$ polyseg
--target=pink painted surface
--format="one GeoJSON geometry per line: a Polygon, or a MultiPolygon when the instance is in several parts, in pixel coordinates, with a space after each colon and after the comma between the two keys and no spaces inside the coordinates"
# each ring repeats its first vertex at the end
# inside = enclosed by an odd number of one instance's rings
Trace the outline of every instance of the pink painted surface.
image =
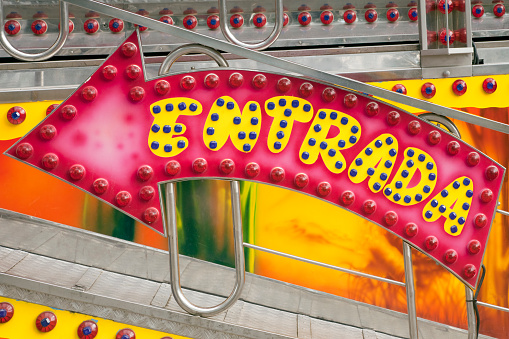
{"type": "MultiPolygon", "coordinates": [[[[276,74],[238,70],[214,69],[183,74],[177,74],[148,81],[143,77],[143,67],[138,37],[135,32],[84,84],[33,130],[5,153],[66,181],[94,195],[157,231],[163,233],[164,228],[158,191],[158,183],[174,180],[213,178],[249,180],[276,185],[311,195],[347,209],[391,231],[431,257],[469,285],[476,285],[505,169],[464,142],[440,130],[441,141],[433,146],[428,140],[428,133],[438,130],[435,126],[371,97],[356,93],[357,103],[351,109],[345,104],[344,98],[349,92],[335,87],[336,98],[328,103],[321,94],[331,86],[303,79],[276,74]],[[405,168],[402,162],[408,147],[422,150],[432,157],[437,166],[436,185],[428,197],[413,206],[403,206],[390,201],[384,194],[384,188],[373,194],[368,184],[369,178],[355,185],[349,177],[350,166],[367,146],[385,133],[390,133],[400,146],[392,160],[394,168],[383,184],[390,184],[394,176],[405,168]],[[210,123],[209,112],[219,97],[231,96],[242,109],[248,101],[256,101],[261,109],[260,129],[254,147],[248,152],[239,151],[229,139],[218,151],[210,150],[204,142],[204,129],[210,123]],[[314,164],[304,164],[300,157],[302,145],[308,144],[306,136],[315,124],[314,119],[324,109],[346,114],[360,123],[359,137],[348,150],[335,147],[345,157],[343,173],[332,173],[325,165],[320,155],[314,164]],[[150,148],[149,135],[156,115],[151,112],[151,105],[158,101],[176,97],[192,99],[202,105],[204,111],[198,115],[178,116],[177,123],[187,126],[183,134],[189,141],[188,149],[172,157],[157,156],[150,148]],[[442,190],[462,176],[467,176],[473,184],[473,195],[464,227],[457,237],[444,232],[444,217],[428,223],[423,216],[423,208],[442,190]],[[279,121],[269,116],[265,110],[266,102],[273,97],[288,96],[288,107],[295,98],[309,102],[313,109],[313,117],[307,122],[294,122],[288,145],[279,153],[271,152],[267,142],[272,123],[279,125],[279,121]],[[55,153],[59,159],[58,166],[48,171],[42,167],[42,157],[48,153],[55,153]],[[33,154],[24,161],[17,156],[17,148],[26,142],[32,146],[33,154]],[[94,193],[93,184],[97,178],[105,178],[110,186],[102,195],[94,193]],[[86,171],[82,179],[73,181],[68,170],[75,164],[82,165],[86,171]],[[142,182],[137,176],[138,168],[148,164],[153,170],[152,178],[142,182]],[[50,141],[39,136],[41,128],[49,124],[55,126],[57,133],[50,141]],[[115,198],[120,191],[128,191],[133,198],[126,207],[119,206],[115,198]],[[208,164],[205,173],[199,174],[191,169],[196,158],[204,158],[208,164]],[[286,173],[284,179],[276,184],[269,175],[274,167],[282,167],[286,173]],[[177,160],[182,170],[172,177],[165,172],[166,163],[177,160]],[[231,159],[236,166],[228,176],[221,172],[219,164],[225,159],[231,159]],[[155,189],[154,197],[148,202],[140,198],[139,191],[148,185],[155,189]],[[172,86],[167,94],[158,94],[154,85],[163,78],[172,86]],[[227,81],[233,73],[241,73],[245,82],[234,89],[227,81]],[[217,87],[212,89],[205,86],[205,77],[212,72],[220,79],[217,87]],[[132,101],[129,91],[136,86],[143,88],[145,93],[141,101],[132,101]],[[184,90],[180,84],[184,76],[192,76],[197,82],[192,90],[184,90]],[[62,109],[72,104],[78,112],[72,120],[62,118],[62,109]],[[82,91],[91,85],[98,91],[95,99],[88,101],[83,98],[82,91]],[[305,173],[310,180],[305,187],[299,189],[294,180],[298,173],[305,173]],[[134,80],[125,74],[129,65],[138,65],[142,73],[134,80]],[[137,52],[128,58],[121,51],[126,42],[137,45],[137,52]],[[245,167],[250,163],[258,163],[260,171],[256,178],[249,177],[245,167]],[[259,74],[266,76],[266,85],[261,90],[252,85],[252,79],[259,74]],[[160,213],[156,221],[148,223],[143,216],[147,209],[155,209],[160,213]],[[488,224],[482,228],[473,226],[477,213],[486,214],[488,224]],[[373,117],[366,114],[366,105],[373,102],[379,103],[379,113],[373,117]],[[418,233],[412,237],[405,235],[404,228],[409,222],[418,225],[418,233]],[[299,89],[303,83],[312,83],[313,93],[304,99],[299,89]],[[118,72],[112,80],[103,75],[103,67],[114,65],[118,72]],[[355,194],[354,202],[347,206],[342,202],[341,195],[348,190],[355,194]],[[474,166],[467,165],[467,155],[472,152],[480,153],[479,163],[474,166]],[[430,235],[438,238],[438,246],[431,251],[426,249],[425,242],[430,235]],[[480,193],[486,188],[493,192],[493,199],[488,203],[481,202],[480,193]],[[485,173],[488,166],[495,166],[499,174],[495,179],[489,181],[485,173]],[[325,196],[318,194],[317,187],[323,182],[330,183],[330,193],[325,196]],[[478,254],[468,252],[469,241],[479,240],[481,248],[478,254]],[[452,140],[460,144],[460,152],[451,156],[447,146],[452,140]],[[390,227],[385,220],[386,213],[391,211],[397,215],[397,222],[390,227]],[[368,215],[363,206],[368,199],[376,203],[376,210],[368,215]],[[457,260],[453,263],[446,263],[445,255],[451,249],[457,252],[457,260]],[[417,120],[422,128],[416,135],[410,133],[408,125],[417,120]],[[399,112],[399,122],[392,126],[388,121],[391,112],[399,112]],[[292,83],[279,88],[289,89],[284,94],[278,88],[278,81],[284,77],[292,83]],[[477,269],[472,277],[467,277],[464,272],[465,265],[472,265],[477,269]]],[[[416,184],[420,176],[416,175],[408,186],[416,184]]],[[[322,193],[328,193],[327,185],[322,185],[322,193]]]]}

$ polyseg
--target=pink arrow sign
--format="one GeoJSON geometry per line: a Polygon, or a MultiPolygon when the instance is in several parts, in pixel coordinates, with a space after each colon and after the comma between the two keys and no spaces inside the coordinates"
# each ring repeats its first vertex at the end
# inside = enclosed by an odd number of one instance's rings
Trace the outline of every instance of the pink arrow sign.
{"type": "Polygon", "coordinates": [[[96,72],[50,115],[9,150],[6,154],[49,173],[95,196],[164,235],[164,219],[161,212],[159,185],[174,180],[206,179],[247,180],[270,184],[308,194],[353,212],[387,229],[431,257],[470,286],[475,287],[505,171],[503,167],[467,144],[424,120],[370,97],[318,82],[271,73],[229,69],[215,69],[165,76],[150,80],[145,78],[139,37],[134,32],[105,62],[96,72]]]}

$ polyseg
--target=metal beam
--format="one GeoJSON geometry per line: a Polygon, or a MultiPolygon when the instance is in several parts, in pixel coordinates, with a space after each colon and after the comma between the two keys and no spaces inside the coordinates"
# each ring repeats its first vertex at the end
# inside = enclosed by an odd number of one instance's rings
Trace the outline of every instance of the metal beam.
{"type": "Polygon", "coordinates": [[[228,52],[266,64],[332,84],[376,96],[383,99],[392,101],[456,119],[504,133],[509,134],[509,125],[431,103],[357,81],[328,73],[296,63],[288,61],[259,52],[251,50],[188,30],[120,9],[92,0],[68,0],[66,2],[114,17],[182,38],[192,42],[199,43],[220,50],[228,52]]]}

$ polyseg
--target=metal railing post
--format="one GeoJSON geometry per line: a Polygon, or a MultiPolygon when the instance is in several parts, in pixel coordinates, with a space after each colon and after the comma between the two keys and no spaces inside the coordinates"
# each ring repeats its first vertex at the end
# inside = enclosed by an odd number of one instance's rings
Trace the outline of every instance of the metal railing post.
{"type": "Polygon", "coordinates": [[[417,315],[416,314],[415,291],[414,279],[413,274],[413,270],[411,246],[403,240],[403,255],[404,259],[405,279],[407,301],[407,305],[410,339],[418,339],[417,315]]]}
{"type": "Polygon", "coordinates": [[[468,331],[468,339],[476,339],[476,319],[473,302],[474,294],[472,290],[467,286],[465,284],[466,304],[467,311],[468,331]]]}

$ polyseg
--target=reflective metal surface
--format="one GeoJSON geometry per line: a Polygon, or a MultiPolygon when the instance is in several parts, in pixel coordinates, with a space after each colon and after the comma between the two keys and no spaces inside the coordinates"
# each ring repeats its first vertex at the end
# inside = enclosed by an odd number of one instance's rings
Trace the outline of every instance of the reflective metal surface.
{"type": "Polygon", "coordinates": [[[165,225],[168,238],[170,266],[170,279],[173,295],[179,305],[190,314],[209,317],[225,311],[234,305],[240,297],[245,283],[245,264],[243,244],[242,219],[240,205],[240,186],[238,181],[230,181],[231,195],[234,245],[235,261],[235,270],[236,276],[234,288],[232,292],[227,299],[217,305],[209,307],[201,307],[196,305],[187,299],[184,295],[181,287],[179,263],[178,242],[177,217],[175,190],[175,183],[170,183],[166,184],[166,221],[165,225]]]}
{"type": "MultiPolygon", "coordinates": [[[[58,53],[64,45],[69,34],[69,19],[67,3],[61,0],[60,3],[60,22],[64,24],[60,25],[58,38],[57,38],[55,43],[44,52],[33,54],[22,52],[13,47],[11,43],[7,39],[4,28],[0,30],[0,44],[8,54],[20,60],[27,61],[42,61],[50,58],[58,53]]],[[[0,0],[0,29],[4,26],[3,0],[0,0]]]]}
{"type": "Polygon", "coordinates": [[[415,294],[415,287],[413,273],[412,254],[410,245],[403,240],[403,253],[405,273],[405,282],[407,301],[407,306],[409,322],[409,331],[411,339],[418,339],[417,315],[416,311],[415,294]]]}
{"type": "Polygon", "coordinates": [[[220,27],[223,34],[226,39],[230,42],[239,46],[255,50],[262,50],[267,48],[271,46],[278,38],[283,28],[284,19],[283,14],[283,0],[275,0],[275,22],[273,30],[267,38],[257,43],[245,43],[236,38],[232,33],[227,23],[227,0],[218,0],[219,4],[220,22],[220,27]]]}

